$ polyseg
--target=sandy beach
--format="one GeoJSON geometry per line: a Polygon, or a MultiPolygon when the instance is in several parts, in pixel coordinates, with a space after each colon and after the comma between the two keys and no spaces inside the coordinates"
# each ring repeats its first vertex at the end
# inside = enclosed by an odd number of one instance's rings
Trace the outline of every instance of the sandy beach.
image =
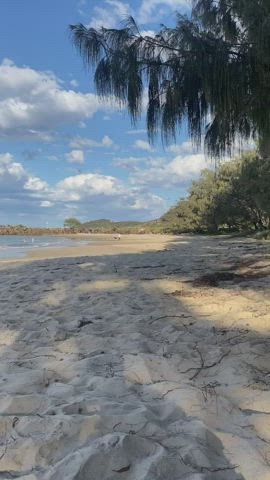
{"type": "Polygon", "coordinates": [[[0,416],[0,479],[51,480],[270,480],[270,243],[251,240],[187,236],[173,237],[147,235],[124,237],[118,242],[109,238],[101,244],[37,251],[24,260],[0,263],[1,336],[0,416]]]}

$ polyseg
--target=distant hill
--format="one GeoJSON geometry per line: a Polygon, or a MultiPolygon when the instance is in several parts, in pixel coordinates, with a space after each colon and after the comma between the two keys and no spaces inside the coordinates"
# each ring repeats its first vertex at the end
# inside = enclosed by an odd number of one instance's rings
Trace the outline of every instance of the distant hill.
{"type": "Polygon", "coordinates": [[[82,228],[89,231],[93,233],[115,233],[113,232],[122,233],[144,233],[145,229],[148,229],[149,222],[124,221],[116,222],[106,219],[100,219],[86,222],[81,225],[82,228]]]}

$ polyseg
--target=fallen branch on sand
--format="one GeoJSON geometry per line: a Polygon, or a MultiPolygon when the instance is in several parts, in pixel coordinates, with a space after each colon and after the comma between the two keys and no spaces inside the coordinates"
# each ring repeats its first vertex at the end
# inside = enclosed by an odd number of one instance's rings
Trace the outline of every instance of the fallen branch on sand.
{"type": "Polygon", "coordinates": [[[205,365],[205,362],[203,358],[201,353],[197,347],[196,349],[200,356],[201,362],[201,366],[199,367],[192,367],[184,371],[180,372],[181,374],[185,374],[191,371],[196,370],[195,374],[191,377],[190,376],[189,380],[194,380],[201,372],[203,370],[209,369],[221,363],[221,361],[231,353],[231,350],[229,350],[223,354],[221,356],[218,360],[209,365],[205,365]]]}
{"type": "Polygon", "coordinates": [[[212,473],[224,471],[230,470],[234,470],[234,469],[239,467],[239,465],[234,465],[232,466],[223,467],[211,468],[205,467],[201,467],[201,470],[202,472],[207,471],[212,473]]]}
{"type": "Polygon", "coordinates": [[[2,454],[0,456],[0,460],[2,460],[5,455],[7,451],[8,441],[6,441],[5,444],[4,450],[2,454]]]}
{"type": "Polygon", "coordinates": [[[164,268],[168,265],[146,265],[142,266],[133,266],[129,268],[131,269],[142,269],[157,268],[164,268]]]}
{"type": "Polygon", "coordinates": [[[196,470],[199,468],[200,472],[202,473],[205,471],[212,473],[220,472],[223,471],[234,470],[234,469],[239,467],[239,465],[226,466],[222,467],[218,467],[214,468],[207,467],[201,466],[203,467],[199,467],[190,463],[186,461],[180,453],[179,452],[179,456],[183,464],[196,470]]]}
{"type": "Polygon", "coordinates": [[[198,370],[190,379],[191,380],[195,379],[201,372],[202,370],[209,369],[221,363],[221,362],[225,357],[229,355],[231,351],[229,350],[221,356],[218,360],[209,365],[204,365],[204,362],[202,365],[198,370]]]}

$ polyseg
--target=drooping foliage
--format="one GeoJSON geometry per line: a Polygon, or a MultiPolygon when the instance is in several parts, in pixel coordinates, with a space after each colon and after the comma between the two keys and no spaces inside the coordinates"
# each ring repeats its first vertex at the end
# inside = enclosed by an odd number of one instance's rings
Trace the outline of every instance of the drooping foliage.
{"type": "Polygon", "coordinates": [[[206,150],[213,156],[219,157],[226,153],[231,155],[234,144],[253,137],[260,140],[262,153],[269,153],[270,122],[270,0],[194,0],[190,16],[177,15],[174,28],[164,26],[153,36],[143,36],[133,18],[129,18],[121,29],[88,28],[80,24],[71,27],[73,41],[87,64],[95,68],[95,82],[98,94],[102,96],[113,96],[123,105],[127,106],[133,122],[139,117],[142,109],[144,89],[148,89],[147,124],[150,141],[154,140],[159,130],[165,143],[175,138],[179,130],[187,120],[190,138],[198,146],[204,138],[206,150]]]}
{"type": "Polygon", "coordinates": [[[164,231],[177,233],[190,232],[216,233],[220,231],[228,231],[259,230],[270,229],[270,159],[265,157],[264,162],[257,153],[250,153],[236,159],[222,163],[215,172],[209,170],[205,170],[198,181],[194,181],[191,187],[188,198],[181,201],[161,218],[164,231]]]}

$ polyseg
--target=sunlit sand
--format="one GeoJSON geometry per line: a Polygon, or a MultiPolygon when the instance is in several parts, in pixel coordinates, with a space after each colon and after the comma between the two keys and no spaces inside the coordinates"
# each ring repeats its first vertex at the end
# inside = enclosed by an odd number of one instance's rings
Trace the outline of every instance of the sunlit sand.
{"type": "Polygon", "coordinates": [[[1,265],[1,372],[0,395],[1,429],[0,478],[21,478],[25,480],[178,480],[182,479],[195,480],[268,480],[270,460],[269,326],[270,322],[270,298],[269,294],[270,260],[268,243],[223,238],[131,236],[116,242],[110,237],[105,245],[74,247],[59,251],[36,252],[28,259],[1,265]]]}

